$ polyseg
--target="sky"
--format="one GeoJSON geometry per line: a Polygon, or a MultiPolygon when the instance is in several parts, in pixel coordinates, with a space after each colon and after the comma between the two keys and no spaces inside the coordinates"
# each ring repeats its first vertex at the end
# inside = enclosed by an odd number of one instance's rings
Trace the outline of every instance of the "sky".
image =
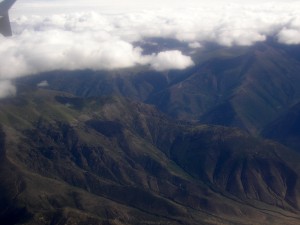
{"type": "Polygon", "coordinates": [[[150,70],[162,71],[173,69],[184,69],[195,64],[191,55],[182,52],[178,49],[166,50],[152,54],[143,54],[143,48],[134,44],[143,41],[149,38],[171,38],[187,44],[191,49],[204,48],[206,42],[214,42],[223,46],[249,46],[255,43],[264,41],[270,36],[281,43],[291,45],[300,44],[300,2],[292,0],[281,1],[277,0],[262,1],[252,0],[227,1],[213,0],[208,1],[194,0],[153,0],[149,1],[141,0],[112,0],[108,1],[95,0],[20,0],[12,7],[10,14],[14,36],[7,38],[0,36],[0,98],[14,95],[17,91],[13,84],[15,78],[53,70],[75,70],[80,69],[109,70],[132,67],[139,65],[147,66],[150,70]]]}

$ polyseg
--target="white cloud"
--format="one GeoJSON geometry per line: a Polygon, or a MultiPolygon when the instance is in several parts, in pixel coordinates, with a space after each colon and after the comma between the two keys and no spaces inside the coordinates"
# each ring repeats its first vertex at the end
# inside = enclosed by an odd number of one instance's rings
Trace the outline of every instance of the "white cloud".
{"type": "Polygon", "coordinates": [[[191,48],[195,48],[193,49],[199,48],[203,47],[202,46],[199,42],[191,42],[191,44],[190,42],[188,46],[191,48]]]}
{"type": "Polygon", "coordinates": [[[158,71],[162,71],[172,69],[184,69],[190,66],[194,65],[194,64],[191,58],[188,56],[183,55],[180,51],[176,50],[172,50],[174,51],[169,51],[161,52],[154,56],[153,57],[150,61],[150,64],[152,68],[158,71]]]}
{"type": "Polygon", "coordinates": [[[42,81],[36,85],[38,86],[36,87],[48,87],[49,85],[48,81],[46,80],[42,81]]]}
{"type": "Polygon", "coordinates": [[[192,59],[188,56],[183,55],[180,51],[170,51],[162,52],[156,55],[143,55],[140,47],[134,47],[131,43],[109,36],[103,39],[99,36],[88,33],[78,33],[74,36],[74,32],[53,30],[55,31],[48,31],[38,32],[26,31],[20,36],[16,36],[9,39],[2,38],[3,44],[0,48],[0,53],[3,57],[0,63],[0,73],[2,79],[15,78],[21,76],[39,73],[40,72],[55,70],[75,70],[79,69],[108,70],[132,67],[138,65],[145,65],[150,64],[152,68],[156,70],[179,69],[184,69],[192,64],[192,59]]]}
{"type": "Polygon", "coordinates": [[[16,90],[15,86],[10,82],[12,81],[7,80],[3,80],[1,81],[0,82],[0,98],[4,98],[9,97],[16,95],[16,90]]]}
{"type": "Polygon", "coordinates": [[[278,34],[278,40],[280,43],[287,44],[300,44],[300,29],[295,29],[283,28],[278,34]]]}
{"type": "Polygon", "coordinates": [[[217,37],[217,42],[222,45],[227,46],[239,45],[240,46],[248,46],[252,45],[256,42],[266,41],[266,36],[255,31],[233,30],[225,30],[220,32],[216,35],[217,37]]]}
{"type": "Polygon", "coordinates": [[[131,67],[140,64],[145,64],[145,60],[141,53],[141,49],[132,45],[132,44],[116,38],[112,37],[102,40],[99,36],[88,33],[79,33],[75,35],[74,32],[53,30],[52,31],[34,32],[28,31],[19,36],[8,39],[2,38],[2,43],[0,49],[0,54],[2,59],[0,63],[0,70],[1,78],[12,78],[40,72],[61,69],[70,70],[83,69],[87,68],[96,70],[105,69],[111,69],[131,67]]]}

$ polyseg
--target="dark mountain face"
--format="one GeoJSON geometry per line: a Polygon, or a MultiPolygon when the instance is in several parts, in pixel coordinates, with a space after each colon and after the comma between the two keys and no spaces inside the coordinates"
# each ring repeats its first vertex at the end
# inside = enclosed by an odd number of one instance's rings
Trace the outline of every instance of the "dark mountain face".
{"type": "Polygon", "coordinates": [[[71,93],[83,97],[118,95],[152,104],[175,119],[194,121],[200,121],[204,123],[237,127],[244,129],[253,134],[258,134],[265,126],[273,121],[288,108],[300,101],[300,78],[298,72],[300,68],[300,63],[299,59],[300,51],[298,47],[292,47],[275,44],[270,42],[260,43],[250,47],[236,47],[228,48],[212,46],[199,50],[194,56],[195,66],[183,71],[153,72],[140,68],[106,72],[81,71],[69,72],[53,72],[33,77],[24,78],[17,81],[18,85],[34,85],[46,79],[49,84],[48,89],[53,89],[71,93]]]}
{"type": "Polygon", "coordinates": [[[203,63],[187,77],[169,87],[165,90],[156,94],[150,98],[149,102],[156,105],[165,112],[177,118],[184,119],[194,119],[206,123],[240,127],[245,129],[254,134],[278,116],[281,112],[299,100],[300,94],[299,90],[300,78],[298,74],[300,62],[283,49],[265,43],[245,49],[230,50],[224,49],[220,50],[213,56],[203,63]]]}
{"type": "Polygon", "coordinates": [[[278,118],[267,126],[266,127],[262,132],[262,136],[275,140],[289,147],[294,149],[299,152],[300,150],[300,103],[298,103],[286,112],[284,113],[278,118]]]}
{"type": "Polygon", "coordinates": [[[171,120],[151,106],[117,97],[106,97],[80,98],[64,93],[40,89],[33,91],[22,91],[17,98],[0,101],[0,119],[2,126],[0,136],[1,155],[0,218],[7,224],[185,224],[300,224],[299,209],[300,211],[299,154],[286,148],[279,144],[255,138],[236,128],[190,124],[171,120]]]}

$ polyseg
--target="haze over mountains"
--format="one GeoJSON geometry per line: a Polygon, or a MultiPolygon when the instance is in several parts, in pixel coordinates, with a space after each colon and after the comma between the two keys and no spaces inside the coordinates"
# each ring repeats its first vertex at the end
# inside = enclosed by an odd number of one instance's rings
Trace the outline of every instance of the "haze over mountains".
{"type": "MultiPolygon", "coordinates": [[[[149,11],[103,12],[90,12],[53,15],[25,16],[13,19],[14,36],[6,39],[0,36],[0,90],[0,222],[6,224],[47,225],[51,224],[134,225],[166,224],[179,225],[269,225],[291,225],[300,224],[300,75],[300,42],[298,34],[300,30],[297,3],[282,4],[276,1],[261,5],[207,5],[203,7],[186,7],[149,11]]],[[[31,0],[29,9],[42,3],[31,0]]]]}

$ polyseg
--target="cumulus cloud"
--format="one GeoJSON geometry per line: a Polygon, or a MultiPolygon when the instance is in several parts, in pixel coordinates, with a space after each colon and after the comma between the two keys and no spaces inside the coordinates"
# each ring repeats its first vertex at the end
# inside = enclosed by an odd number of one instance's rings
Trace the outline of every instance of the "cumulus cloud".
{"type": "Polygon", "coordinates": [[[156,70],[158,71],[162,71],[172,69],[184,69],[190,66],[194,65],[194,63],[191,59],[190,57],[183,55],[180,51],[176,50],[172,50],[174,51],[169,51],[161,52],[151,58],[150,63],[151,67],[156,70]]]}
{"type": "Polygon", "coordinates": [[[48,81],[46,80],[42,81],[36,85],[38,86],[36,87],[48,87],[49,85],[48,81]]]}
{"type": "MultiPolygon", "coordinates": [[[[192,61],[190,57],[182,55],[179,51],[169,53],[165,51],[163,55],[143,55],[141,47],[136,47],[131,43],[122,40],[116,37],[105,34],[95,34],[88,32],[82,32],[76,33],[68,31],[51,30],[41,32],[27,31],[18,36],[8,39],[2,38],[2,44],[0,48],[0,53],[3,57],[0,63],[0,70],[1,78],[9,79],[30,74],[34,74],[45,71],[58,70],[75,70],[79,69],[108,70],[132,67],[137,65],[158,64],[160,59],[166,61],[164,55],[173,55],[177,63],[173,63],[168,62],[166,69],[184,69],[192,63],[186,63],[187,60],[192,61]]],[[[162,70],[161,65],[158,70],[162,70]]],[[[154,69],[159,67],[152,66],[154,69]]]]}
{"type": "Polygon", "coordinates": [[[161,7],[161,1],[157,0],[156,9],[151,3],[145,8],[146,1],[141,1],[131,0],[130,6],[122,7],[114,2],[108,5],[106,1],[94,1],[90,0],[86,2],[74,0],[70,1],[43,1],[31,0],[26,2],[20,2],[20,7],[13,11],[12,21],[14,36],[10,38],[5,38],[0,35],[0,80],[5,80],[9,93],[13,93],[12,85],[9,81],[17,77],[53,70],[74,70],[81,69],[108,70],[132,67],[139,65],[143,65],[155,70],[184,69],[194,64],[192,58],[173,48],[149,55],[143,54],[143,49],[135,44],[149,38],[171,38],[185,43],[191,48],[205,48],[205,42],[214,42],[220,45],[229,46],[237,45],[248,46],[258,42],[266,40],[269,36],[277,38],[280,43],[289,44],[300,44],[300,3],[291,0],[287,3],[271,2],[256,4],[226,4],[221,1],[217,4],[204,3],[200,1],[191,0],[183,3],[179,1],[170,5],[167,0],[163,1],[168,7],[161,7]],[[60,14],[53,14],[57,9],[61,9],[60,14]],[[74,12],[82,9],[87,12],[74,12]],[[38,13],[43,12],[42,8],[49,13],[38,13]],[[30,16],[36,12],[40,15],[30,16]],[[88,9],[87,4],[93,2],[88,9]],[[90,12],[92,7],[96,12],[90,12]],[[149,10],[151,4],[153,10],[149,10]]]}
{"type": "Polygon", "coordinates": [[[278,36],[278,40],[280,43],[291,44],[300,44],[300,28],[299,30],[293,29],[287,29],[285,28],[279,32],[278,36]]]}

